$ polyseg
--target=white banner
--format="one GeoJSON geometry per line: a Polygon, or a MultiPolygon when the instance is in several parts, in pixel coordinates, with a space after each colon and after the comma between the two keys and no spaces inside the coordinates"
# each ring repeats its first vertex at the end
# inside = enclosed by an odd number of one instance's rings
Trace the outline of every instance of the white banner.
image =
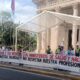
{"type": "Polygon", "coordinates": [[[39,54],[31,53],[33,54],[26,52],[21,52],[23,53],[12,51],[1,51],[0,54],[0,61],[10,62],[19,63],[26,64],[38,67],[51,68],[56,68],[70,71],[75,72],[76,72],[80,73],[80,57],[72,56],[62,55],[58,55],[48,54],[50,55],[44,54],[39,54]]]}

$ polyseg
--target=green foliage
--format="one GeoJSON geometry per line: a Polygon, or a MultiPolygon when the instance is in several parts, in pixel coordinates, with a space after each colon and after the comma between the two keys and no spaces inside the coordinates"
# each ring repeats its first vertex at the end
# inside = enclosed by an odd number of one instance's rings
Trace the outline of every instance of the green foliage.
{"type": "Polygon", "coordinates": [[[23,47],[20,45],[17,46],[18,50],[21,50],[23,47]]]}
{"type": "MultiPolygon", "coordinates": [[[[11,14],[8,12],[1,12],[0,15],[2,19],[1,18],[0,25],[0,44],[1,46],[5,45],[6,47],[10,47],[14,49],[14,44],[15,40],[14,42],[15,38],[15,30],[16,26],[20,25],[18,24],[16,24],[13,22],[11,14]]],[[[34,51],[36,48],[37,43],[36,40],[36,35],[34,34],[35,35],[23,32],[19,31],[21,32],[18,32],[18,49],[24,48],[23,49],[23,50],[34,51]]]]}
{"type": "Polygon", "coordinates": [[[22,47],[23,45],[23,50],[34,51],[36,48],[37,43],[36,40],[36,35],[31,36],[33,35],[28,33],[23,32],[19,31],[21,32],[18,32],[18,45],[19,43],[22,47]]]}

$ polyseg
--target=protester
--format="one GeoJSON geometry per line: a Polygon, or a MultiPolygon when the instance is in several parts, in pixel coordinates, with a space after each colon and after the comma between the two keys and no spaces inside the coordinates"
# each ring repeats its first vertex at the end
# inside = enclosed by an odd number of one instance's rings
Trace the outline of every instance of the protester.
{"type": "Polygon", "coordinates": [[[5,51],[5,46],[2,46],[2,51],[5,51]]]}
{"type": "Polygon", "coordinates": [[[0,46],[0,51],[2,51],[2,48],[0,46]]]}
{"type": "Polygon", "coordinates": [[[18,51],[18,55],[21,60],[22,55],[21,57],[21,51],[22,50],[18,51]]]}
{"type": "Polygon", "coordinates": [[[64,46],[61,46],[61,50],[60,54],[64,54],[63,55],[65,54],[64,46]]]}
{"type": "Polygon", "coordinates": [[[75,56],[79,57],[80,55],[80,49],[78,45],[77,44],[75,52],[75,56]]]}
{"type": "Polygon", "coordinates": [[[61,46],[59,45],[55,52],[56,54],[60,54],[61,52],[61,46]]]}
{"type": "Polygon", "coordinates": [[[47,54],[51,54],[51,50],[50,46],[48,46],[46,52],[47,54]]]}
{"type": "Polygon", "coordinates": [[[75,56],[75,52],[73,46],[71,50],[71,55],[74,56],[75,56]]]}
{"type": "Polygon", "coordinates": [[[67,53],[69,56],[73,53],[70,51],[72,51],[71,47],[69,47],[67,51],[67,53]]]}

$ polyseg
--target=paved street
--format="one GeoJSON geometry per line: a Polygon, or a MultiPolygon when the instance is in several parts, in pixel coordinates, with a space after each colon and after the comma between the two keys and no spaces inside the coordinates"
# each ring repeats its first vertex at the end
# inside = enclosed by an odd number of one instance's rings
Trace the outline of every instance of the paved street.
{"type": "Polygon", "coordinates": [[[32,73],[19,71],[10,69],[0,68],[0,80],[61,80],[59,79],[58,79],[50,77],[45,76],[32,73]]]}

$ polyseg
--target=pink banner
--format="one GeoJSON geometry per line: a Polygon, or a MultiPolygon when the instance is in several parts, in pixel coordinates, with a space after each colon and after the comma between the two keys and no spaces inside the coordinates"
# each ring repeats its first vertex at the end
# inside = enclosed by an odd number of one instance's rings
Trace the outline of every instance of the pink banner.
{"type": "MultiPolygon", "coordinates": [[[[44,59],[53,60],[66,61],[78,63],[80,63],[80,57],[73,56],[63,55],[57,55],[49,54],[51,55],[45,54],[39,54],[31,53],[33,54],[26,52],[22,52],[21,55],[22,57],[29,58],[35,58],[44,59]]],[[[15,57],[19,56],[19,54],[18,56],[19,52],[11,51],[0,51],[0,56],[13,56],[11,57],[15,56],[15,57]]]]}

